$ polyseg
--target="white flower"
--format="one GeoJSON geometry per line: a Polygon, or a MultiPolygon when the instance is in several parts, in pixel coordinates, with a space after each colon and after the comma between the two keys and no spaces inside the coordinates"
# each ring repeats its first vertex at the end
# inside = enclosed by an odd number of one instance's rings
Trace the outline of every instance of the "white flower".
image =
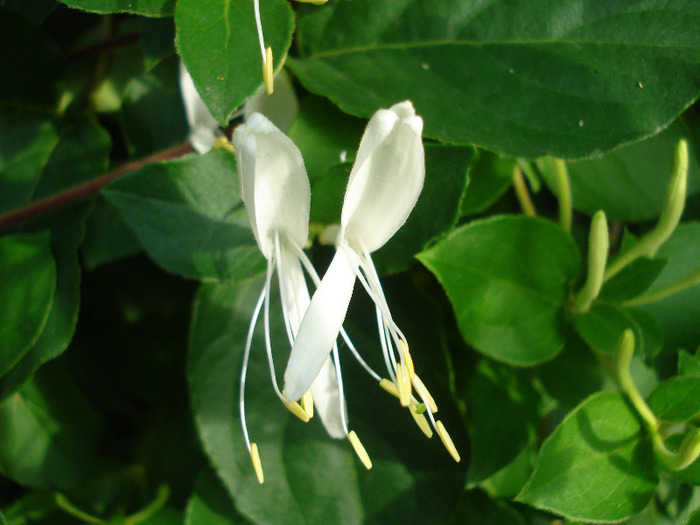
{"type": "Polygon", "coordinates": [[[251,320],[244,351],[239,404],[244,438],[252,459],[259,481],[263,483],[263,474],[256,444],[250,441],[246,423],[244,394],[247,368],[254,330],[262,309],[263,313],[266,349],[273,388],[286,407],[306,423],[312,416],[314,403],[328,433],[335,438],[349,438],[357,450],[358,441],[354,433],[348,431],[344,399],[336,345],[331,349],[320,365],[315,376],[300,395],[301,404],[286,398],[278,387],[271,346],[269,311],[272,276],[277,271],[283,317],[290,345],[293,344],[303,316],[310,302],[310,298],[303,272],[304,267],[316,283],[321,281],[303,251],[308,236],[310,201],[310,187],[301,154],[293,142],[260,113],[253,113],[246,123],[237,127],[232,138],[236,153],[240,182],[241,197],[247,209],[253,233],[261,252],[267,260],[266,279],[251,320]]]}
{"type": "Polygon", "coordinates": [[[356,279],[360,281],[375,304],[380,343],[390,379],[383,379],[362,361],[352,345],[351,350],[365,368],[384,388],[398,397],[402,405],[408,407],[419,426],[429,438],[432,434],[431,426],[435,428],[449,452],[459,462],[459,455],[442,423],[433,417],[438,408],[426,387],[415,373],[406,338],[393,320],[370,253],[384,245],[405,222],[416,203],[423,186],[425,173],[424,152],[421,137],[423,122],[416,114],[409,100],[377,111],[367,125],[350,175],[343,205],[335,255],[307,310],[296,336],[284,377],[284,393],[290,399],[299,399],[312,383],[335,345],[345,317],[356,279]]]}
{"type": "Polygon", "coordinates": [[[182,61],[180,63],[180,88],[185,108],[187,121],[190,129],[189,140],[194,149],[199,153],[204,154],[212,149],[217,139],[217,132],[219,125],[200,96],[187,69],[182,61]]]}

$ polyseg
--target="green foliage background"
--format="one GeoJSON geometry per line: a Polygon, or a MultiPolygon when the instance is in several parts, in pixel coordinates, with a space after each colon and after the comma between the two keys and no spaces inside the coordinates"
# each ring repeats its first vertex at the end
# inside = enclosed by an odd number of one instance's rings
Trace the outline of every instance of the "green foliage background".
{"type": "MultiPolygon", "coordinates": [[[[224,147],[199,156],[191,148],[177,79],[182,59],[209,109],[227,132],[241,121],[239,108],[262,88],[262,77],[252,0],[0,0],[0,511],[0,522],[16,525],[96,523],[162,525],[425,523],[531,524],[624,522],[635,524],[700,524],[700,461],[674,471],[658,454],[657,434],[673,453],[700,424],[700,114],[700,4],[695,0],[331,0],[319,6],[276,0],[260,0],[266,43],[272,47],[275,67],[288,70],[301,106],[287,132],[303,153],[312,187],[312,232],[337,223],[347,177],[366,119],[378,109],[409,98],[425,121],[426,186],[407,224],[375,256],[393,315],[410,342],[417,371],[434,395],[463,461],[454,463],[436,437],[428,441],[395,402],[340,348],[350,417],[375,465],[366,472],[347,442],[330,439],[316,419],[305,425],[288,414],[270,388],[261,329],[256,333],[248,380],[248,424],[261,451],[266,481],[258,485],[240,430],[237,395],[244,340],[265,269],[238,193],[235,157],[224,147]],[[681,138],[689,144],[688,192],[681,222],[657,252],[636,260],[607,282],[588,310],[575,306],[588,271],[590,216],[603,209],[609,222],[611,261],[627,252],[653,228],[663,210],[675,146],[681,138]],[[639,399],[645,400],[659,428],[650,429],[629,389],[617,381],[616,346],[626,329],[635,336],[630,371],[639,399]]],[[[356,292],[344,327],[369,363],[381,363],[372,303],[356,292]]],[[[272,308],[278,367],[283,367],[289,351],[278,309],[272,308]]],[[[332,249],[315,241],[307,251],[322,275],[332,249]]]]}

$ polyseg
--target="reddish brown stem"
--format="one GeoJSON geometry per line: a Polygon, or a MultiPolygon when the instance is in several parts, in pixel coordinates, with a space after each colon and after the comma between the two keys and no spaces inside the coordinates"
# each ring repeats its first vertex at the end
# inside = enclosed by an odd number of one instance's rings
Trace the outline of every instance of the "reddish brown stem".
{"type": "Polygon", "coordinates": [[[169,149],[161,151],[145,158],[128,163],[114,170],[86,182],[4,214],[0,215],[0,231],[7,229],[76,203],[86,200],[99,194],[102,188],[112,181],[128,173],[133,172],[149,164],[175,158],[194,151],[192,147],[188,142],[169,149]]]}

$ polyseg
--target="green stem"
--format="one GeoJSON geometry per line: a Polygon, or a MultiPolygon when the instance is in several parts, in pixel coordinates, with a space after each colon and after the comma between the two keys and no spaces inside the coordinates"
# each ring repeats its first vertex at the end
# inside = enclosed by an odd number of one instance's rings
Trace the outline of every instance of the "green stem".
{"type": "Polygon", "coordinates": [[[573,210],[572,212],[572,202],[571,189],[568,171],[565,161],[558,159],[551,159],[552,164],[557,186],[557,194],[559,205],[559,225],[568,233],[571,229],[573,210]]]}
{"type": "Polygon", "coordinates": [[[106,525],[106,522],[81,510],[73,505],[62,493],[55,493],[54,499],[57,505],[66,512],[86,523],[96,525],[106,525]]]}
{"type": "Polygon", "coordinates": [[[516,195],[524,214],[529,216],[536,217],[537,213],[534,205],[530,197],[528,189],[521,170],[519,166],[515,166],[513,173],[513,184],[516,195]]]}
{"type": "Polygon", "coordinates": [[[650,435],[656,456],[667,468],[674,470],[680,470],[684,469],[694,462],[700,455],[700,429],[695,429],[687,434],[679,450],[675,453],[668,450],[659,431],[660,423],[642,397],[632,379],[629,370],[629,365],[633,354],[635,343],[633,332],[628,329],[622,335],[617,345],[615,355],[615,367],[618,384],[623,393],[627,396],[642,419],[645,426],[650,435]]]}
{"type": "Polygon", "coordinates": [[[700,283],[700,269],[699,269],[682,279],[665,287],[648,294],[643,295],[629,300],[622,303],[626,306],[635,306],[642,305],[654,302],[675,294],[700,283]]]}
{"type": "Polygon", "coordinates": [[[99,194],[102,188],[112,181],[126,174],[142,168],[148,164],[162,161],[178,157],[194,151],[190,144],[185,143],[154,154],[141,160],[130,162],[121,167],[86,182],[4,214],[0,215],[0,231],[8,229],[20,224],[88,199],[99,194]]]}
{"type": "Polygon", "coordinates": [[[170,493],[169,487],[165,485],[161,485],[156,496],[153,501],[140,511],[131,515],[125,519],[125,525],[135,525],[149,518],[163,507],[166,503],[169,497],[170,493]]]}
{"type": "Polygon", "coordinates": [[[633,261],[642,256],[653,257],[659,248],[671,235],[680,221],[685,202],[687,183],[688,161],[688,148],[686,140],[680,140],[675,149],[674,154],[673,171],[666,195],[665,202],[659,221],[654,229],[646,235],[634,246],[611,263],[605,273],[605,280],[608,280],[633,261]]]}
{"type": "Polygon", "coordinates": [[[606,217],[604,212],[600,209],[593,217],[591,223],[589,237],[588,262],[588,270],[587,279],[584,285],[578,293],[574,303],[574,308],[575,312],[580,313],[587,311],[592,303],[598,296],[602,287],[609,246],[609,238],[608,227],[606,217]]]}

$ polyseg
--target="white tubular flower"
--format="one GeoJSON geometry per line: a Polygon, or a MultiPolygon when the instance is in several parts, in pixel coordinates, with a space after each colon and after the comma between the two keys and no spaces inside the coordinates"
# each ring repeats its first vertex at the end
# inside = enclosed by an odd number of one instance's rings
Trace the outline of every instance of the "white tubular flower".
{"type": "Polygon", "coordinates": [[[187,69],[182,61],[180,63],[180,87],[186,113],[187,120],[190,132],[189,135],[189,140],[192,146],[197,152],[202,154],[206,153],[212,149],[217,139],[217,132],[219,125],[200,96],[187,69]]]}
{"type": "Polygon", "coordinates": [[[438,408],[426,387],[415,373],[406,338],[393,320],[370,253],[384,245],[405,222],[416,203],[423,186],[425,171],[424,152],[421,137],[423,121],[415,112],[410,101],[404,101],[389,108],[377,111],[366,127],[348,183],[343,205],[335,255],[307,310],[297,334],[284,377],[284,393],[290,399],[299,399],[314,380],[334,346],[345,318],[356,278],[360,282],[375,303],[380,343],[390,379],[383,379],[364,362],[350,343],[349,348],[363,366],[385,389],[399,398],[402,406],[408,407],[419,426],[428,437],[432,436],[431,426],[438,432],[445,446],[457,462],[461,459],[444,427],[434,416],[438,408]]]}
{"type": "Polygon", "coordinates": [[[263,472],[256,444],[250,441],[245,415],[245,385],[248,362],[255,328],[259,315],[263,311],[265,342],[272,384],[276,394],[289,410],[306,423],[313,415],[314,403],[328,434],[335,438],[349,438],[352,442],[354,433],[348,431],[344,398],[336,345],[321,364],[314,379],[299,396],[301,403],[289,400],[278,387],[271,345],[269,312],[272,277],[277,271],[284,323],[290,346],[294,341],[310,299],[303,271],[304,267],[317,284],[321,281],[303,251],[303,246],[307,242],[310,205],[310,187],[301,154],[293,142],[260,113],[253,113],[246,123],[237,127],[232,138],[236,153],[240,182],[240,190],[258,246],[267,260],[267,273],[264,287],[259,297],[249,326],[243,358],[239,404],[244,439],[252,458],[258,480],[263,483],[263,472]]]}

